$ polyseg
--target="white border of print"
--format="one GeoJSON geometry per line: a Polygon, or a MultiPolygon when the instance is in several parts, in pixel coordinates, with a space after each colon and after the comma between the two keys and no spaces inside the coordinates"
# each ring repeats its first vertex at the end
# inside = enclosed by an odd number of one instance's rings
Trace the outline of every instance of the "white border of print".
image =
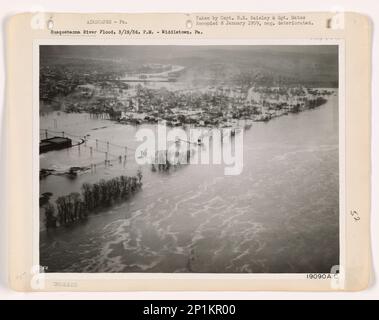
{"type": "MultiPolygon", "coordinates": [[[[39,45],[161,45],[276,45],[338,45],[339,83],[338,91],[339,117],[339,228],[340,271],[346,270],[346,245],[345,241],[346,235],[346,213],[345,192],[346,188],[345,179],[345,150],[346,146],[345,131],[345,47],[344,39],[226,39],[166,40],[106,40],[70,39],[60,40],[51,39],[47,40],[33,40],[33,161],[32,165],[33,171],[33,249],[31,253],[34,266],[39,266],[39,204],[39,120],[39,45]]],[[[301,279],[306,279],[308,273],[189,273],[44,273],[44,280],[54,280],[107,279],[111,280],[124,279],[301,279]]],[[[339,283],[339,288],[344,288],[344,283],[339,283]]],[[[344,282],[344,276],[340,279],[344,282]]]]}

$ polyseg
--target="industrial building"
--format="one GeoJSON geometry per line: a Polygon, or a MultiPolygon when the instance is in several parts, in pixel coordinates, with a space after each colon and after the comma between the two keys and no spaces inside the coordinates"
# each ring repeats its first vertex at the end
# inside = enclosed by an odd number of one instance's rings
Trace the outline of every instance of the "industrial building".
{"type": "Polygon", "coordinates": [[[72,140],[68,138],[56,136],[51,138],[41,140],[40,143],[40,154],[43,153],[55,150],[65,149],[66,148],[70,148],[72,145],[72,140]]]}

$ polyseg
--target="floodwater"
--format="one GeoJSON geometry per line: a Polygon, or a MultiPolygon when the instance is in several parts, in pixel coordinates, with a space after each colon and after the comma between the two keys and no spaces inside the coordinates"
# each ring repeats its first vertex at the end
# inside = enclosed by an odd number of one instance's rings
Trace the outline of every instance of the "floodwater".
{"type": "MultiPolygon", "coordinates": [[[[244,167],[240,176],[224,176],[224,165],[184,165],[167,173],[152,172],[149,166],[143,167],[143,188],[128,201],[117,204],[108,210],[92,215],[85,221],[45,232],[41,217],[40,248],[40,265],[48,267],[47,272],[153,272],[254,273],[293,273],[330,272],[331,266],[339,264],[339,196],[338,151],[338,103],[336,94],[325,104],[315,109],[276,118],[266,123],[256,122],[244,134],[244,167]]],[[[40,156],[40,168],[53,168],[63,170],[71,166],[97,163],[96,168],[72,180],[62,176],[50,176],[40,182],[40,193],[53,192],[52,202],[57,196],[80,190],[82,182],[93,182],[122,174],[134,175],[138,167],[135,162],[133,149],[139,144],[134,137],[137,127],[112,123],[108,120],[92,119],[86,114],[54,114],[41,117],[41,128],[62,131],[80,136],[90,134],[88,143],[79,147],[46,153],[40,156]],[[104,166],[104,153],[96,151],[96,139],[103,141],[98,143],[98,150],[108,151],[112,166],[104,166]],[[128,146],[126,162],[123,157],[125,153],[124,145],[128,146]],[[107,149],[106,140],[115,143],[107,149]],[[92,157],[89,150],[92,145],[92,157]]]]}

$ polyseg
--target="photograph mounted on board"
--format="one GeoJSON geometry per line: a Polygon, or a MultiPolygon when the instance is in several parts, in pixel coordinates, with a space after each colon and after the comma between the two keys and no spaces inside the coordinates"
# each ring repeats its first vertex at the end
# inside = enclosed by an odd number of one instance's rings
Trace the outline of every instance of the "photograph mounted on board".
{"type": "Polygon", "coordinates": [[[340,264],[339,191],[339,45],[313,45],[39,45],[39,263],[47,273],[327,273],[340,264]]]}

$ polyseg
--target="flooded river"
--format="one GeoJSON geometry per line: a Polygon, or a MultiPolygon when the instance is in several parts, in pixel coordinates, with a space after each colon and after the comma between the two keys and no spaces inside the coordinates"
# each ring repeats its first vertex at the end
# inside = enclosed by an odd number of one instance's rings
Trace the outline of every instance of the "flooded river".
{"type": "MultiPolygon", "coordinates": [[[[143,188],[127,202],[118,204],[108,210],[92,215],[85,221],[45,232],[41,217],[40,246],[40,265],[48,267],[48,272],[190,272],[233,273],[246,272],[263,273],[290,273],[329,272],[332,266],[339,263],[338,108],[337,96],[331,96],[327,103],[315,109],[276,118],[266,123],[256,121],[250,129],[244,132],[244,164],[242,175],[225,177],[223,165],[186,165],[168,173],[152,172],[149,166],[143,167],[143,188]]],[[[64,171],[71,166],[97,164],[95,169],[72,180],[64,176],[50,176],[40,181],[40,193],[52,192],[52,202],[57,196],[80,190],[82,182],[93,182],[122,174],[134,175],[137,169],[133,150],[140,142],[135,141],[136,126],[115,124],[108,120],[92,119],[88,114],[73,114],[55,113],[40,117],[40,128],[62,131],[81,137],[89,133],[91,139],[87,143],[70,149],[45,153],[40,156],[40,167],[64,171]],[[112,161],[110,166],[103,165],[106,150],[112,161]],[[105,152],[95,152],[97,138],[99,149],[105,152]],[[129,147],[125,161],[125,144],[129,147]],[[107,146],[105,141],[111,141],[113,145],[107,146]]]]}

